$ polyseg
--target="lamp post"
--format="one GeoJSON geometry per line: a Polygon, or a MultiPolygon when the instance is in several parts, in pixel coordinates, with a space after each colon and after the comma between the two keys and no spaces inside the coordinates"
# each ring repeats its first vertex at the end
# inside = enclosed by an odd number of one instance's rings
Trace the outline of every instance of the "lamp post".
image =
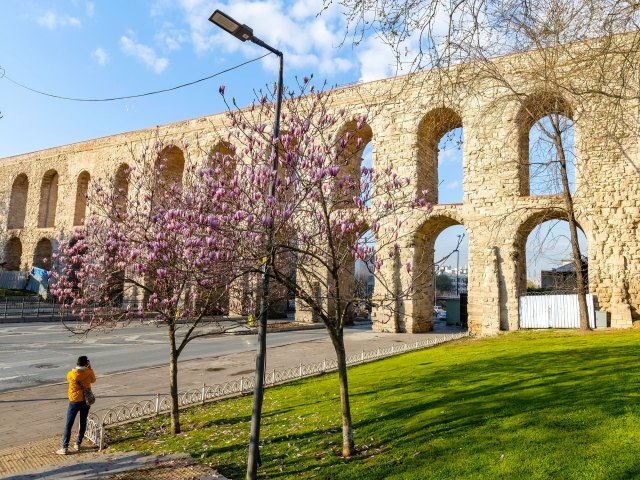
{"type": "Polygon", "coordinates": [[[459,297],[459,248],[461,241],[461,239],[462,235],[457,235],[458,239],[458,241],[456,249],[457,258],[456,269],[456,296],[459,297]]]}
{"type": "MultiPolygon", "coordinates": [[[[270,226],[267,231],[266,252],[266,259],[262,268],[261,291],[261,303],[258,330],[258,342],[256,360],[256,368],[251,429],[246,478],[252,480],[257,477],[257,467],[261,464],[259,448],[261,410],[263,401],[264,385],[264,379],[266,367],[266,339],[269,287],[269,273],[273,264],[273,231],[270,226]]],[[[275,115],[273,131],[272,160],[272,171],[277,173],[278,165],[278,144],[282,98],[283,72],[283,53],[267,44],[252,34],[253,30],[217,9],[208,20],[237,38],[244,42],[248,40],[264,48],[278,56],[279,60],[279,69],[275,115]]],[[[274,174],[269,187],[269,196],[274,198],[276,189],[276,175],[274,174]]]]}
{"type": "Polygon", "coordinates": [[[456,276],[456,296],[459,297],[459,250],[461,243],[465,236],[464,232],[463,234],[457,235],[458,240],[455,251],[457,255],[456,276]]]}

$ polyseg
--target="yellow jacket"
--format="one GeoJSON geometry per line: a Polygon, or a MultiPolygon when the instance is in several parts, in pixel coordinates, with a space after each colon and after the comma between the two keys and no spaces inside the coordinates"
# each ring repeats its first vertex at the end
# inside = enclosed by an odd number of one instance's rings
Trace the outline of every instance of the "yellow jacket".
{"type": "Polygon", "coordinates": [[[84,401],[84,397],[83,390],[91,387],[91,383],[95,383],[96,379],[95,375],[91,367],[76,367],[67,374],[68,388],[68,397],[70,402],[80,402],[84,401]],[[78,382],[83,386],[81,388],[78,382]]]}

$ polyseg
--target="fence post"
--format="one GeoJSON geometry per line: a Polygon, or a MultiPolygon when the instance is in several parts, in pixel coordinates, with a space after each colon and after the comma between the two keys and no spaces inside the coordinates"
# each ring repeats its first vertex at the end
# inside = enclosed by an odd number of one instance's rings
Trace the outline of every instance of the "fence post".
{"type": "Polygon", "coordinates": [[[299,365],[299,378],[302,378],[303,369],[302,364],[301,362],[299,365]]]}
{"type": "Polygon", "coordinates": [[[273,369],[272,374],[272,385],[275,385],[276,383],[276,369],[273,369]]]}
{"type": "Polygon", "coordinates": [[[326,356],[323,360],[323,373],[326,373],[327,369],[327,361],[326,356]]]}
{"type": "Polygon", "coordinates": [[[22,299],[21,305],[21,309],[20,318],[24,318],[24,296],[22,299]]]}
{"type": "Polygon", "coordinates": [[[240,392],[241,396],[243,394],[244,386],[244,378],[245,377],[241,376],[240,381],[240,392]]]}
{"type": "Polygon", "coordinates": [[[364,363],[365,353],[364,349],[363,351],[362,349],[361,356],[361,363],[364,363]]]}
{"type": "Polygon", "coordinates": [[[100,437],[99,440],[99,451],[102,451],[104,447],[104,420],[103,420],[100,425],[99,432],[100,437]]]}
{"type": "Polygon", "coordinates": [[[201,400],[203,405],[205,404],[205,400],[206,384],[203,382],[201,393],[201,400]]]}
{"type": "Polygon", "coordinates": [[[156,398],[155,410],[155,414],[157,415],[159,414],[160,400],[160,395],[158,392],[156,398]]]}

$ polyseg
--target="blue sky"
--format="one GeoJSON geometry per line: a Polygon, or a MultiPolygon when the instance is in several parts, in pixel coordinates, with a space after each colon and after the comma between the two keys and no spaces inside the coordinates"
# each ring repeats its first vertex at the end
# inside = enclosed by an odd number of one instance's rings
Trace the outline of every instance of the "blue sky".
{"type": "MultiPolygon", "coordinates": [[[[292,85],[294,76],[314,74],[317,80],[327,79],[330,85],[387,77],[395,72],[393,56],[383,53],[380,42],[368,39],[355,51],[349,42],[340,48],[344,33],[343,17],[334,8],[317,17],[322,0],[278,1],[229,1],[225,3],[200,0],[101,0],[62,0],[56,1],[24,0],[19,2],[4,2],[0,25],[0,65],[10,78],[33,88],[63,96],[89,98],[115,97],[161,89],[198,79],[262,55],[266,52],[253,44],[241,42],[207,21],[214,9],[219,8],[254,28],[256,35],[285,52],[285,81],[292,85]]],[[[39,96],[15,86],[6,79],[0,80],[0,110],[4,116],[0,131],[0,157],[224,111],[218,92],[219,85],[226,85],[228,94],[237,97],[242,104],[248,102],[253,91],[276,79],[276,58],[272,55],[265,59],[198,85],[173,92],[145,98],[105,103],[75,103],[39,96]]]]}
{"type": "MultiPolygon", "coordinates": [[[[365,38],[356,49],[345,37],[344,19],[335,6],[318,16],[323,0],[276,1],[138,0],[60,0],[54,1],[22,0],[4,3],[0,19],[0,64],[7,77],[35,89],[62,96],[86,98],[100,98],[130,95],[167,88],[201,78],[263,55],[265,51],[254,45],[240,42],[208,21],[210,14],[218,8],[253,28],[256,35],[285,53],[285,83],[292,84],[295,76],[301,77],[313,73],[318,83],[325,79],[332,86],[387,77],[395,74],[395,61],[391,51],[375,38],[365,38]]],[[[0,80],[0,158],[50,147],[220,112],[225,110],[217,89],[225,84],[227,95],[236,97],[241,105],[250,101],[254,90],[276,79],[276,57],[268,57],[197,85],[172,92],[142,98],[103,103],[73,102],[38,95],[18,87],[4,78],[0,80]]],[[[455,143],[443,150],[439,171],[441,202],[460,202],[462,198],[462,155],[455,143]]],[[[459,226],[447,230],[437,242],[436,258],[440,258],[455,248],[456,236],[464,232],[459,226]]],[[[466,241],[461,252],[460,265],[467,264],[466,241]]]]}

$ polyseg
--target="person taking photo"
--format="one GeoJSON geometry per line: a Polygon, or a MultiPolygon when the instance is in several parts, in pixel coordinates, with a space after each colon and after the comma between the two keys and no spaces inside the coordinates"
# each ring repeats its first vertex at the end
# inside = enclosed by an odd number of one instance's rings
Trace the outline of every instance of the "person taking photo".
{"type": "Polygon", "coordinates": [[[86,355],[78,357],[76,367],[67,374],[68,388],[68,397],[69,401],[63,438],[62,447],[56,453],[62,455],[67,455],[68,451],[71,432],[76,416],[80,413],[80,423],[77,440],[74,445],[74,450],[79,452],[86,428],[87,420],[90,407],[85,401],[84,390],[91,388],[91,384],[95,382],[96,378],[90,362],[86,355]]]}

